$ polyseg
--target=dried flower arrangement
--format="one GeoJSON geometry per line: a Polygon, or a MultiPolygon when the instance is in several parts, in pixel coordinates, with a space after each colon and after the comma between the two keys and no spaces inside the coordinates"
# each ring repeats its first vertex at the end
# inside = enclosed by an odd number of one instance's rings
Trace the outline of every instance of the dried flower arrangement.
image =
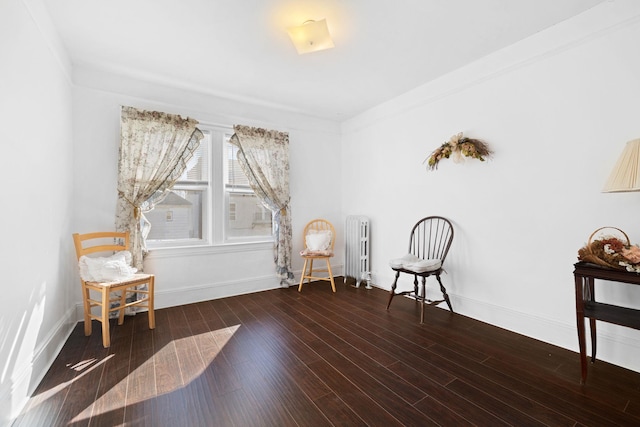
{"type": "Polygon", "coordinates": [[[485,161],[485,157],[490,157],[492,153],[487,144],[481,140],[464,137],[462,132],[451,137],[450,140],[444,143],[431,154],[423,163],[426,162],[429,170],[437,169],[437,166],[440,160],[453,156],[454,162],[458,163],[464,161],[463,156],[475,158],[481,161],[485,161]]]}
{"type": "Polygon", "coordinates": [[[631,272],[640,273],[640,247],[630,244],[628,237],[623,231],[614,227],[604,227],[597,230],[590,236],[589,241],[585,246],[578,251],[578,260],[593,263],[601,266],[619,269],[624,269],[631,272]],[[618,236],[611,234],[604,234],[598,238],[594,238],[595,234],[604,230],[618,230],[618,236]]]}

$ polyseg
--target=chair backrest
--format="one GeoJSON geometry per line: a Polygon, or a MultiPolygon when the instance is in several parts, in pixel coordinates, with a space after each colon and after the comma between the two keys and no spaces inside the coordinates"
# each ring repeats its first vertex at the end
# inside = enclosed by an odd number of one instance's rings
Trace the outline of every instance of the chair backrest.
{"type": "Polygon", "coordinates": [[[73,234],[74,243],[77,257],[79,260],[80,256],[103,252],[115,252],[129,250],[129,232],[95,232],[93,233],[79,234],[77,233],[73,234]]]}
{"type": "Polygon", "coordinates": [[[452,225],[448,219],[438,216],[430,216],[422,219],[415,224],[411,232],[409,247],[409,252],[423,259],[440,259],[443,264],[452,242],[454,232],[452,225]]]}
{"type": "Polygon", "coordinates": [[[325,231],[327,230],[331,232],[331,238],[330,249],[333,250],[334,248],[336,238],[334,226],[328,221],[324,219],[315,219],[306,224],[303,233],[303,247],[306,247],[306,237],[310,230],[321,231],[325,231]]]}

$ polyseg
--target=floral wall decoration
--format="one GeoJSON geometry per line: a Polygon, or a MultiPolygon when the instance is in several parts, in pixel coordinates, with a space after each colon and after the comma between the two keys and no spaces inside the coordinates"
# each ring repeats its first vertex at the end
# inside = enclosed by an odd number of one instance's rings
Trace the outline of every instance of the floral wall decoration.
{"type": "Polygon", "coordinates": [[[454,163],[460,163],[464,161],[464,157],[471,157],[483,161],[491,156],[492,152],[486,143],[480,140],[466,137],[460,132],[452,137],[431,153],[431,154],[425,161],[429,170],[436,170],[440,160],[453,156],[454,163]]]}

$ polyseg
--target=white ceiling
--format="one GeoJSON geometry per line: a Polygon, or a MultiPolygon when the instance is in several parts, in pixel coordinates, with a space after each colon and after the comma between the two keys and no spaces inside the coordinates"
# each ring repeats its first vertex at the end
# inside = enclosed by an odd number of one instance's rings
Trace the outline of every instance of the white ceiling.
{"type": "Polygon", "coordinates": [[[45,0],[48,10],[74,64],[134,76],[240,100],[255,102],[339,121],[346,119],[486,55],[589,9],[604,0],[178,0],[45,0]],[[335,45],[334,49],[302,55],[297,54],[285,31],[287,27],[326,17],[335,45]]]}

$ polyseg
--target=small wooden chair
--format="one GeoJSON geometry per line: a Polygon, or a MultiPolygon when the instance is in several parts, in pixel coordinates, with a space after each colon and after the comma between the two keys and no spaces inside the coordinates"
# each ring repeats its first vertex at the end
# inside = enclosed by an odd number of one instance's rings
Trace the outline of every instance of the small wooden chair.
{"type": "Polygon", "coordinates": [[[447,255],[452,242],[454,233],[452,224],[448,219],[438,216],[429,216],[418,221],[411,230],[408,253],[404,257],[390,261],[391,268],[396,272],[394,281],[392,285],[387,306],[388,310],[395,295],[407,295],[414,298],[421,303],[421,315],[420,324],[424,323],[424,304],[434,305],[445,302],[452,313],[453,311],[450,299],[440,277],[443,270],[442,265],[447,255]],[[426,278],[432,275],[436,277],[444,299],[432,301],[426,298],[426,278]],[[414,276],[413,289],[395,293],[400,273],[406,273],[414,276]],[[421,277],[421,293],[418,288],[418,277],[421,277]]]}
{"type": "MultiPolygon", "coordinates": [[[[118,325],[122,325],[124,321],[125,309],[132,306],[148,307],[149,329],[155,329],[154,300],[154,274],[136,273],[132,277],[122,281],[106,282],[98,282],[86,281],[80,278],[81,283],[84,309],[84,328],[86,337],[92,334],[92,319],[102,322],[102,332],[103,346],[106,348],[110,346],[109,316],[111,312],[118,311],[118,325]],[[142,295],[142,297],[134,301],[127,302],[127,296],[142,295]],[[92,307],[100,307],[100,314],[96,315],[92,313],[92,307]],[[147,284],[147,290],[136,288],[140,286],[147,284]],[[119,296],[111,297],[111,293],[120,292],[119,296]],[[96,298],[92,298],[92,290],[98,294],[96,298]],[[111,303],[118,303],[112,308],[111,303]]],[[[129,250],[129,232],[95,232],[84,234],[73,233],[76,254],[79,261],[81,257],[101,253],[106,257],[116,252],[129,250]]]]}
{"type": "Polygon", "coordinates": [[[333,226],[329,221],[322,219],[314,219],[305,226],[303,233],[304,244],[305,248],[300,254],[304,260],[304,263],[298,291],[302,290],[303,283],[307,278],[307,284],[314,280],[328,281],[331,283],[332,291],[336,293],[336,289],[330,263],[330,258],[334,256],[335,234],[335,230],[333,226]],[[318,269],[314,269],[314,260],[324,260],[326,263],[326,268],[318,269]],[[328,277],[320,277],[313,274],[323,272],[328,273],[328,277]],[[320,246],[315,246],[317,242],[324,240],[320,246]]]}

